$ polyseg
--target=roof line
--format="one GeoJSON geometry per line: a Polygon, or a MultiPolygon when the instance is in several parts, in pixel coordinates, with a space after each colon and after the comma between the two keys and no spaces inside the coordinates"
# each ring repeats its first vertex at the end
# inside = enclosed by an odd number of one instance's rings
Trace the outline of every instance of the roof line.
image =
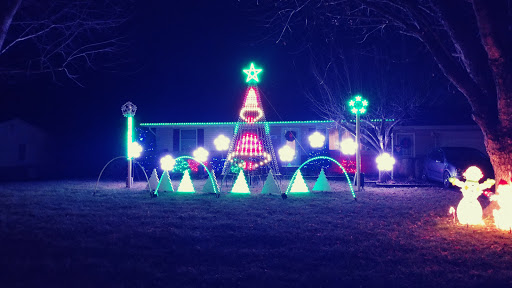
{"type": "MultiPolygon", "coordinates": [[[[184,122],[178,123],[140,123],[140,126],[203,126],[224,125],[235,125],[239,122],[184,122]]],[[[335,121],[329,120],[310,120],[306,121],[267,121],[266,123],[270,125],[274,125],[297,124],[306,124],[335,123],[335,121]]],[[[381,121],[380,119],[373,119],[374,122],[381,121]]],[[[386,121],[394,121],[394,119],[386,119],[386,121]]]]}

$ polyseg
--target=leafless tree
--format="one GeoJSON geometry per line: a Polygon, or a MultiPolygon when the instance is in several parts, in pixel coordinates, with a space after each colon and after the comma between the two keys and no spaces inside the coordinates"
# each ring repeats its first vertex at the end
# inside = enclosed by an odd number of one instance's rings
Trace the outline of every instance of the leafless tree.
{"type": "Polygon", "coordinates": [[[312,59],[311,63],[313,74],[317,80],[318,90],[307,94],[315,109],[322,117],[333,121],[355,135],[355,125],[353,116],[347,108],[348,101],[356,94],[361,94],[370,101],[368,113],[361,115],[361,134],[365,143],[376,152],[380,153],[391,150],[390,141],[393,128],[397,125],[413,118],[419,109],[428,105],[428,85],[414,89],[403,79],[398,79],[391,64],[394,60],[386,56],[378,48],[374,47],[369,51],[362,53],[356,52],[347,57],[342,50],[337,49],[333,55],[325,56],[330,53],[312,53],[312,59]],[[371,64],[372,69],[363,74],[359,65],[371,64]],[[366,62],[360,59],[365,56],[366,62]],[[369,100],[367,95],[371,95],[369,100]]]}
{"type": "Polygon", "coordinates": [[[126,46],[118,29],[128,18],[128,13],[131,1],[105,0],[107,1],[88,0],[5,0],[0,3],[0,76],[7,77],[20,74],[28,75],[42,73],[51,73],[55,81],[63,76],[81,85],[78,79],[79,73],[86,69],[106,68],[119,62],[119,57],[111,57],[119,54],[126,46]]]}
{"type": "Polygon", "coordinates": [[[472,117],[484,134],[486,149],[493,165],[497,180],[509,178],[509,173],[512,169],[512,6],[511,0],[490,1],[486,0],[333,0],[306,0],[286,1],[274,1],[271,6],[256,2],[268,20],[267,25],[279,28],[275,34],[278,43],[301,36],[294,34],[298,29],[302,35],[323,33],[322,37],[337,37],[335,31],[341,27],[346,27],[358,32],[362,42],[376,35],[389,35],[388,31],[396,32],[413,37],[425,46],[444,74],[463,94],[472,108],[472,117]]]}

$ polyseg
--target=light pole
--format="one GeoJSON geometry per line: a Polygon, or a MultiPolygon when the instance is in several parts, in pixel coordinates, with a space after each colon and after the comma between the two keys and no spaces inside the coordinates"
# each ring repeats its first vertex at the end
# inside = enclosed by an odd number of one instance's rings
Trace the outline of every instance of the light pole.
{"type": "Polygon", "coordinates": [[[356,169],[357,189],[358,193],[360,191],[361,181],[361,167],[360,134],[360,115],[366,113],[368,104],[368,101],[363,98],[359,95],[357,95],[349,101],[350,112],[356,115],[356,143],[357,147],[356,154],[356,169]]]}
{"type": "Polygon", "coordinates": [[[133,183],[133,179],[131,175],[132,173],[132,157],[130,149],[133,141],[132,137],[133,129],[133,117],[137,109],[137,108],[132,102],[126,102],[121,108],[123,116],[127,118],[127,153],[128,165],[126,185],[127,188],[131,188],[133,183]]]}

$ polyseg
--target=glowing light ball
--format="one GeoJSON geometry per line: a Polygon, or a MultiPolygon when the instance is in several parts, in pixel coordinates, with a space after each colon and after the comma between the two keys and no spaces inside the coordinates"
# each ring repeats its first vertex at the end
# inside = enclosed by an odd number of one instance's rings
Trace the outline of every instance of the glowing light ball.
{"type": "Polygon", "coordinates": [[[286,145],[284,146],[278,150],[279,158],[280,156],[281,161],[286,162],[290,162],[294,159],[295,155],[295,150],[290,147],[286,145]]]}
{"type": "Polygon", "coordinates": [[[483,176],[481,170],[475,166],[471,166],[462,174],[466,179],[465,183],[453,177],[449,179],[452,184],[461,188],[463,196],[457,207],[456,213],[460,224],[479,225],[484,224],[482,217],[483,214],[481,206],[477,199],[484,189],[490,188],[496,182],[492,179],[488,179],[482,183],[478,182],[483,176]]]}
{"type": "Polygon", "coordinates": [[[170,155],[166,155],[160,159],[160,162],[162,170],[169,171],[173,169],[175,165],[176,162],[174,158],[170,155]]]}
{"type": "Polygon", "coordinates": [[[201,162],[206,162],[208,158],[209,152],[205,149],[202,147],[198,147],[193,153],[194,158],[201,162]]]}
{"type": "Polygon", "coordinates": [[[495,224],[498,229],[507,230],[511,231],[512,229],[512,178],[510,184],[502,179],[499,183],[496,190],[497,194],[491,196],[490,199],[492,201],[497,201],[499,208],[494,210],[493,211],[494,220],[495,224]]]}
{"type": "Polygon", "coordinates": [[[394,165],[396,161],[395,160],[392,156],[387,153],[382,153],[376,158],[377,166],[378,170],[383,171],[390,171],[393,169],[393,165],[394,165]]]}
{"type": "Polygon", "coordinates": [[[353,155],[355,154],[357,149],[357,145],[355,141],[351,138],[346,138],[348,139],[344,139],[340,144],[341,152],[346,155],[353,155]]]}
{"type": "Polygon", "coordinates": [[[227,137],[221,134],[222,135],[217,136],[215,140],[214,139],[214,144],[216,148],[217,151],[225,151],[229,149],[230,139],[227,137]]]}
{"type": "Polygon", "coordinates": [[[128,151],[129,157],[132,158],[136,158],[140,157],[141,154],[143,149],[141,145],[137,142],[132,142],[129,146],[128,151]]]}
{"type": "Polygon", "coordinates": [[[325,136],[317,131],[313,133],[308,137],[308,138],[310,145],[313,148],[320,148],[324,146],[325,142],[325,136]]]}

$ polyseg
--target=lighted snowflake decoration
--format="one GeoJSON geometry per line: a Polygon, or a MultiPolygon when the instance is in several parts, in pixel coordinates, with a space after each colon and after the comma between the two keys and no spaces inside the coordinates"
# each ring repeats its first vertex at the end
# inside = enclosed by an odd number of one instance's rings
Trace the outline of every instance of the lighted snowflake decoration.
{"type": "Polygon", "coordinates": [[[135,115],[137,108],[138,107],[131,102],[126,102],[121,108],[122,112],[125,118],[126,117],[132,117],[135,115]]]}
{"type": "Polygon", "coordinates": [[[295,150],[290,147],[287,145],[284,146],[278,150],[279,158],[280,156],[281,161],[286,162],[290,162],[294,159],[295,155],[295,150]]]}
{"type": "Polygon", "coordinates": [[[143,150],[142,146],[137,142],[133,142],[129,145],[128,152],[130,158],[136,158],[140,157],[141,154],[143,150]]]}
{"type": "Polygon", "coordinates": [[[359,95],[358,95],[349,101],[349,103],[350,111],[354,114],[362,114],[366,113],[368,104],[369,104],[368,101],[363,98],[359,95]]]}
{"type": "Polygon", "coordinates": [[[225,151],[229,149],[230,139],[224,135],[220,134],[214,141],[214,144],[216,148],[217,151],[225,151]]]}
{"type": "Polygon", "coordinates": [[[393,165],[394,165],[396,161],[395,160],[392,156],[387,153],[382,153],[376,158],[377,166],[378,170],[383,171],[390,171],[393,169],[393,165]]]}
{"type": "Polygon", "coordinates": [[[205,149],[202,147],[198,147],[193,153],[193,157],[199,161],[200,162],[206,162],[208,158],[209,152],[205,149]]]}
{"type": "Polygon", "coordinates": [[[310,145],[313,148],[320,148],[324,146],[325,140],[326,139],[324,135],[317,131],[313,133],[308,137],[308,138],[310,145]]]}
{"type": "Polygon", "coordinates": [[[162,170],[169,171],[173,169],[175,165],[176,161],[171,155],[166,155],[160,159],[160,162],[162,170]]]}

